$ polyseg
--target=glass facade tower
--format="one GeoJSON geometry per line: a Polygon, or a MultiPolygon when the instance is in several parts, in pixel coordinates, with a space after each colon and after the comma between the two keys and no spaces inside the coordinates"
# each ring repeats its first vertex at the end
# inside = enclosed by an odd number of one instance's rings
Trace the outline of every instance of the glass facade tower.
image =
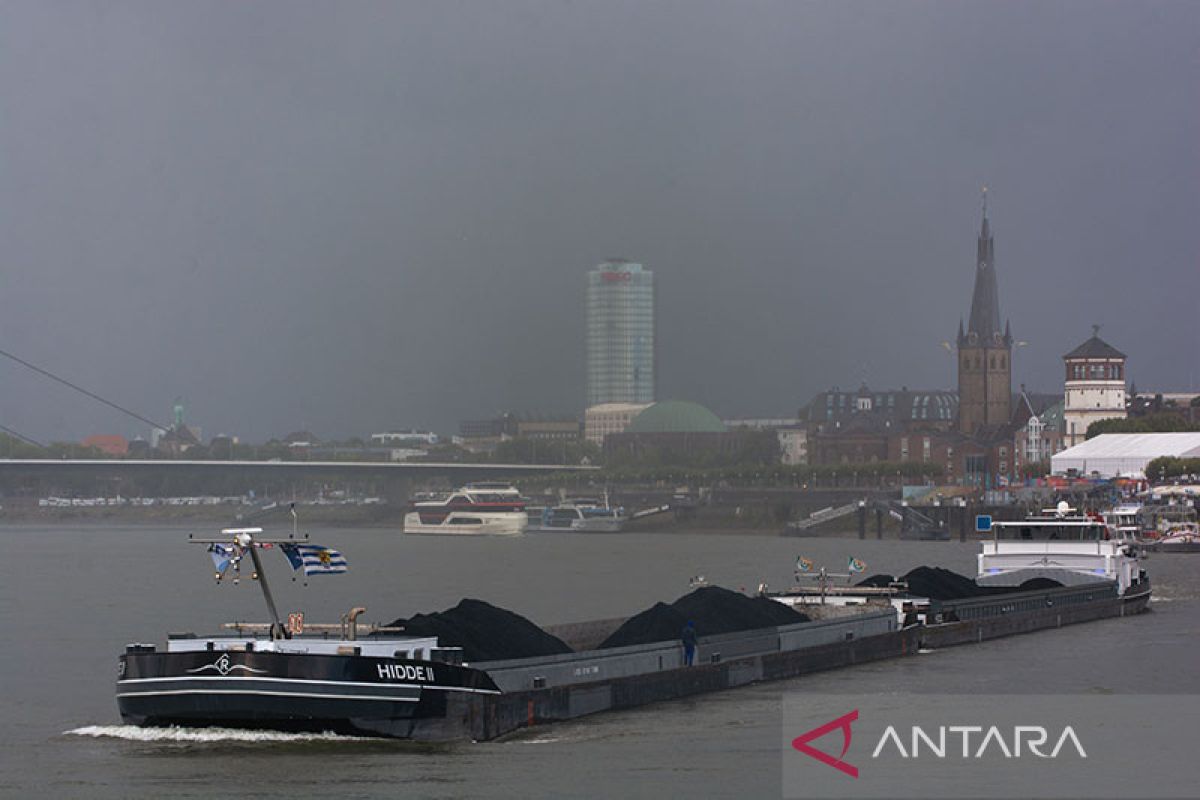
{"type": "Polygon", "coordinates": [[[655,399],[656,360],[655,307],[653,272],[636,263],[620,260],[611,260],[588,272],[586,302],[587,406],[607,403],[652,403],[655,399]]]}

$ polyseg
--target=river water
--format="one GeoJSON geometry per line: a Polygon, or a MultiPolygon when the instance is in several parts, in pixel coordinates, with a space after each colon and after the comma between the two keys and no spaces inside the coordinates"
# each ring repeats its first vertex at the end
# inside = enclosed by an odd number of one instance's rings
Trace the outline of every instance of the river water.
{"type": "MultiPolygon", "coordinates": [[[[91,798],[255,796],[274,797],[667,797],[769,797],[781,794],[781,712],[784,694],[907,691],[938,693],[1195,693],[1200,662],[1200,555],[1158,555],[1146,563],[1155,585],[1153,612],[756,686],[531,729],[497,742],[423,746],[400,742],[254,733],[168,732],[122,727],[116,709],[113,684],[118,654],[129,641],[162,643],[167,631],[212,632],[221,621],[265,619],[256,585],[215,585],[204,547],[185,543],[190,527],[30,526],[0,527],[5,569],[0,585],[0,671],[5,692],[0,730],[0,795],[91,798]]],[[[974,544],[679,534],[533,534],[511,538],[413,537],[383,529],[311,529],[312,541],[340,549],[350,562],[350,574],[291,581],[282,555],[263,553],[281,613],[303,609],[309,622],[333,622],[353,605],[367,605],[366,620],[381,621],[449,607],[465,596],[483,599],[547,624],[631,614],[688,592],[688,578],[699,574],[729,588],[787,585],[797,554],[839,571],[851,555],[867,562],[869,572],[902,573],[922,563],[974,574],[974,544]]]]}

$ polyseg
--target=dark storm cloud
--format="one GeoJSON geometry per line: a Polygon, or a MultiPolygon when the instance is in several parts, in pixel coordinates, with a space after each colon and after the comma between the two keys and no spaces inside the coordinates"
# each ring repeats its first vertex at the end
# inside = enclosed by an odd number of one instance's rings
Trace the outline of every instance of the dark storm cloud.
{"type": "MultiPolygon", "coordinates": [[[[1103,336],[1128,354],[1138,388],[1193,389],[1199,380],[1198,289],[1200,7],[1193,3],[354,3],[8,3],[0,8],[0,240],[5,244],[0,345],[158,419],[181,394],[196,424],[257,439],[305,426],[323,435],[361,434],[395,424],[452,429],[457,420],[508,408],[576,413],[583,403],[583,272],[609,255],[638,259],[656,272],[659,293],[660,395],[698,400],[725,414],[786,414],[828,385],[953,387],[953,362],[940,347],[969,308],[980,185],[989,184],[1002,307],[1020,341],[1013,381],[1060,391],[1060,357],[1103,323],[1103,336]]],[[[139,427],[5,362],[0,423],[48,440],[139,427]]]]}

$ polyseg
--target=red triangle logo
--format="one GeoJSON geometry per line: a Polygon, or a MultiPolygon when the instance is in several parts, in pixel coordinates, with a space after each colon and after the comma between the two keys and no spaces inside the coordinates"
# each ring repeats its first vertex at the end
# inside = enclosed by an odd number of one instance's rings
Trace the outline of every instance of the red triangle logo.
{"type": "Polygon", "coordinates": [[[856,709],[851,712],[807,732],[792,740],[792,747],[800,752],[805,754],[854,778],[859,776],[858,768],[842,760],[850,747],[852,736],[851,724],[858,719],[860,712],[856,709]],[[843,732],[843,743],[840,755],[835,758],[827,753],[810,746],[810,742],[838,729],[843,732]]]}

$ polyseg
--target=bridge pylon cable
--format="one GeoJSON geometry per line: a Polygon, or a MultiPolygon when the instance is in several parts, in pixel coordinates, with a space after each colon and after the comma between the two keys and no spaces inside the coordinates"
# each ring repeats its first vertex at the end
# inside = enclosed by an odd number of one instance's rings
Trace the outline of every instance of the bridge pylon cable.
{"type": "Polygon", "coordinates": [[[39,442],[4,425],[0,424],[0,430],[10,435],[27,443],[41,448],[45,448],[45,446],[39,442]]]}
{"type": "Polygon", "coordinates": [[[64,385],[84,395],[120,412],[149,425],[153,428],[168,430],[169,426],[163,425],[109,400],[63,378],[0,348],[0,354],[40,374],[64,385]]]}

